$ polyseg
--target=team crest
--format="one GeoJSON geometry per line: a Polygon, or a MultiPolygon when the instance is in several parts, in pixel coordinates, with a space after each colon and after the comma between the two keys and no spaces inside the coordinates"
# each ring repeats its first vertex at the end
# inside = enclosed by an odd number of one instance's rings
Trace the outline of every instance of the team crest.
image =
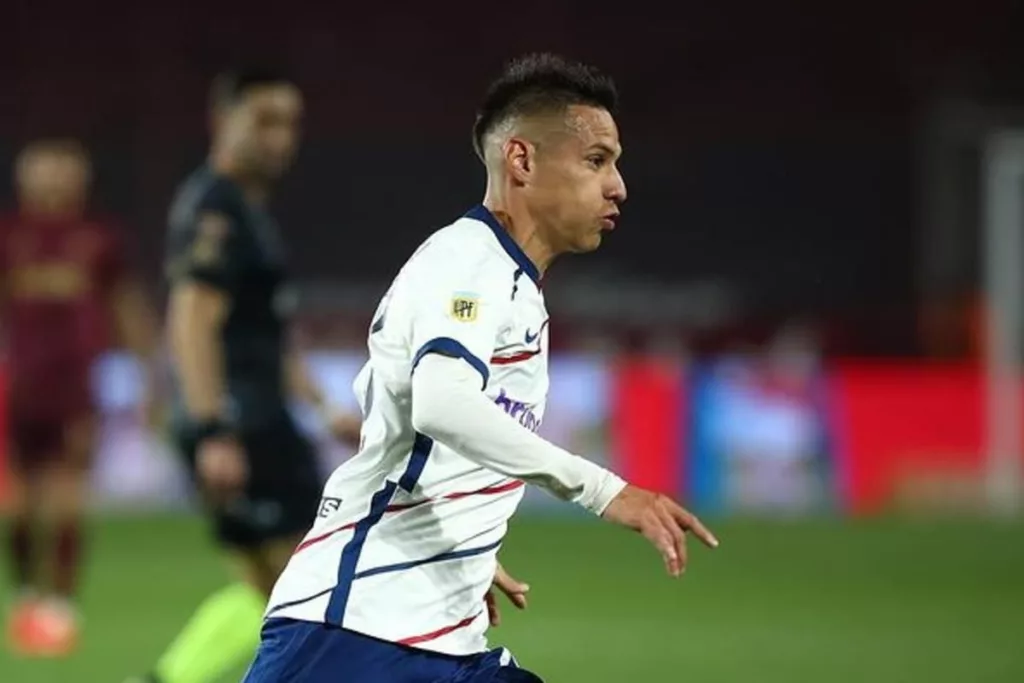
{"type": "Polygon", "coordinates": [[[478,312],[479,304],[478,298],[474,295],[462,293],[454,294],[451,302],[450,313],[453,318],[460,322],[472,322],[476,320],[478,312]]]}
{"type": "Polygon", "coordinates": [[[220,258],[224,240],[228,233],[230,223],[227,217],[220,213],[208,212],[199,216],[196,235],[192,250],[193,261],[198,264],[207,265],[217,262],[220,258]]]}

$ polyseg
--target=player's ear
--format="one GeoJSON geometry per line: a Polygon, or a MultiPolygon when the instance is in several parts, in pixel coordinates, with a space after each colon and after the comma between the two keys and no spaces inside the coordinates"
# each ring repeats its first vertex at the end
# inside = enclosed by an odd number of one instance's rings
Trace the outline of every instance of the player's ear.
{"type": "Polygon", "coordinates": [[[520,138],[512,137],[504,145],[503,150],[508,172],[515,181],[525,184],[532,173],[534,164],[533,155],[533,147],[526,141],[520,138]]]}

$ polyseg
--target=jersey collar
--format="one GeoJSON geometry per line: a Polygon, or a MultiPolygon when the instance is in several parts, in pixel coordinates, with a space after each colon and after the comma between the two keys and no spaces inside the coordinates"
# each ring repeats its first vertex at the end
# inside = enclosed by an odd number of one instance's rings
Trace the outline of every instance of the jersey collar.
{"type": "Polygon", "coordinates": [[[499,243],[506,252],[519,266],[521,271],[525,272],[536,285],[540,286],[541,277],[537,267],[524,252],[490,210],[481,204],[474,207],[466,213],[465,217],[483,222],[491,229],[499,243]]]}

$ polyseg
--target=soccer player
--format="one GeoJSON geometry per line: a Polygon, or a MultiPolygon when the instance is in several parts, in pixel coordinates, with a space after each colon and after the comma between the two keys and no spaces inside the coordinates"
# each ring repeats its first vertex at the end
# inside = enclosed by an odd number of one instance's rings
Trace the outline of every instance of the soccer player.
{"type": "Polygon", "coordinates": [[[314,520],[322,480],[315,451],[299,431],[289,411],[292,397],[319,407],[335,435],[354,442],[359,420],[331,411],[288,341],[288,318],[294,304],[279,228],[266,206],[273,185],[289,165],[297,149],[303,104],[300,92],[286,77],[274,71],[249,68],[221,75],[214,82],[211,93],[213,136],[208,162],[185,180],[170,208],[167,250],[170,288],[168,323],[175,378],[180,398],[172,432],[193,471],[213,521],[217,541],[232,555],[240,580],[207,598],[147,679],[167,683],[207,683],[251,658],[257,645],[262,615],[268,594],[294,548],[314,520]]]}
{"type": "Polygon", "coordinates": [[[541,289],[541,276],[559,254],[595,250],[616,222],[627,191],[616,163],[622,149],[613,115],[617,95],[611,81],[594,69],[547,54],[518,59],[487,92],[474,129],[475,146],[488,172],[484,202],[428,238],[404,265],[378,307],[369,332],[369,360],[354,382],[364,415],[360,452],[334,472],[325,487],[316,524],[297,549],[271,595],[259,650],[245,683],[327,682],[378,683],[537,681],[502,649],[487,651],[485,631],[497,618],[490,590],[493,584],[524,607],[526,586],[511,580],[496,562],[508,521],[523,496],[523,483],[533,483],[606,519],[642,532],[662,553],[669,574],[678,575],[686,565],[685,532],[690,531],[710,546],[718,542],[695,518],[667,497],[628,485],[612,473],[539,437],[547,389],[548,318],[541,289]]]}
{"type": "Polygon", "coordinates": [[[31,656],[57,656],[69,653],[76,644],[79,630],[75,601],[84,543],[82,525],[96,424],[90,373],[95,358],[118,340],[124,343],[153,371],[158,336],[155,314],[128,266],[120,237],[109,223],[86,215],[91,172],[89,156],[83,146],[74,140],[48,139],[29,144],[18,156],[14,171],[19,211],[4,220],[0,232],[0,283],[4,292],[3,320],[8,343],[10,445],[13,482],[8,552],[18,596],[8,620],[8,639],[15,650],[31,656]]]}

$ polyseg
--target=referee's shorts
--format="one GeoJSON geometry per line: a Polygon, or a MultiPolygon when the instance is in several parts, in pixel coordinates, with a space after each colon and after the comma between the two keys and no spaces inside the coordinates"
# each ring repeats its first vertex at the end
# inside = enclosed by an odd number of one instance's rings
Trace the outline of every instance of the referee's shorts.
{"type": "MultiPolygon", "coordinates": [[[[322,492],[322,478],[315,448],[300,432],[290,414],[285,413],[276,418],[241,432],[239,438],[246,457],[249,473],[243,492],[227,503],[208,509],[216,539],[222,546],[244,550],[256,549],[269,542],[293,539],[306,533],[314,522],[322,492]]],[[[197,475],[197,443],[184,427],[175,437],[178,448],[185,458],[197,486],[201,484],[197,475]]]]}

